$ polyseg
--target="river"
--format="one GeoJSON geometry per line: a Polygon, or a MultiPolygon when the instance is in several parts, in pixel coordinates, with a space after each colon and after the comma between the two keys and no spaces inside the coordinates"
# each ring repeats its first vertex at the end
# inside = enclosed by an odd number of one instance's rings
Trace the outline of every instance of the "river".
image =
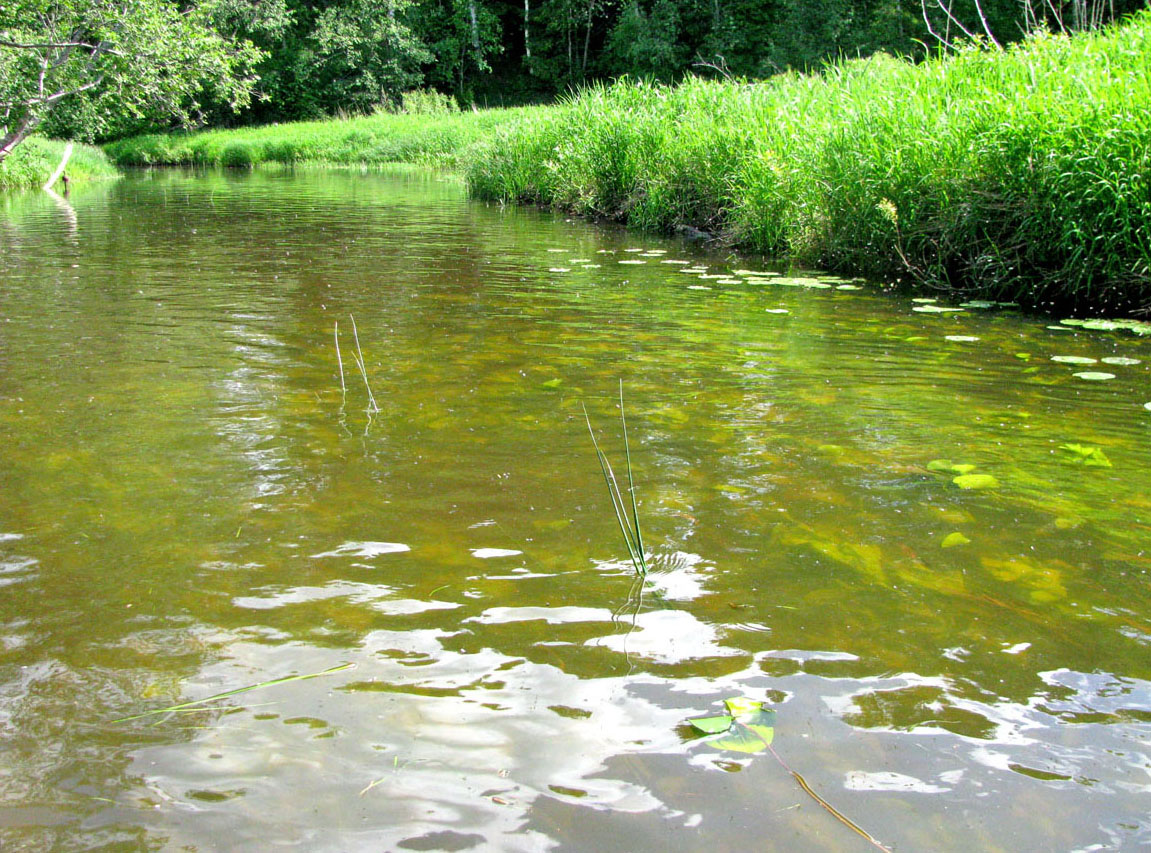
{"type": "Polygon", "coordinates": [[[143,172],[54,199],[43,192],[0,200],[0,844],[4,850],[310,850],[967,851],[1146,849],[1151,839],[1151,337],[1021,316],[1010,307],[923,300],[544,213],[472,202],[455,179],[412,171],[143,172]],[[647,577],[636,578],[589,434],[589,423],[620,484],[629,516],[621,389],[647,577]]]}

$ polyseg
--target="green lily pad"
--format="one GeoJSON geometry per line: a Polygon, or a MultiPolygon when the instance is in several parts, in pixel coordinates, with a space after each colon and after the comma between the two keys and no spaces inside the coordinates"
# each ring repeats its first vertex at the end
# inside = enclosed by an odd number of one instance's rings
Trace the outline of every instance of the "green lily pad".
{"type": "Polygon", "coordinates": [[[766,313],[775,314],[788,314],[789,310],[785,308],[769,308],[764,310],[766,313]]]}
{"type": "Polygon", "coordinates": [[[952,482],[960,488],[966,490],[974,490],[992,488],[996,488],[999,484],[997,480],[994,476],[987,474],[978,474],[968,473],[953,478],[952,482]]]}
{"type": "Polygon", "coordinates": [[[1115,374],[1104,372],[1085,371],[1073,374],[1075,377],[1090,381],[1105,381],[1115,378],[1115,374]]]}
{"type": "Polygon", "coordinates": [[[563,378],[554,378],[549,380],[548,380],[541,383],[541,386],[545,388],[552,389],[558,388],[563,382],[563,378]]]}
{"type": "Polygon", "coordinates": [[[1101,359],[1102,362],[1109,365],[1126,366],[1133,366],[1141,363],[1140,359],[1125,357],[1106,357],[1101,359]]]}
{"type": "Polygon", "coordinates": [[[1018,352],[1014,354],[1016,358],[1026,361],[1031,358],[1031,354],[1028,352],[1018,352]]]}
{"type": "Polygon", "coordinates": [[[970,544],[971,540],[963,534],[959,532],[953,532],[944,538],[941,543],[941,548],[950,548],[963,545],[970,544]]]}
{"type": "Polygon", "coordinates": [[[730,728],[735,719],[729,715],[718,716],[699,718],[692,718],[687,721],[692,727],[705,734],[716,734],[727,732],[730,728]]]}
{"type": "Polygon", "coordinates": [[[765,710],[761,701],[747,699],[743,697],[732,697],[724,701],[730,714],[690,719],[686,722],[704,735],[711,735],[705,742],[714,748],[747,753],[756,753],[767,749],[773,741],[776,712],[772,710],[765,710]]]}
{"type": "Polygon", "coordinates": [[[962,335],[949,335],[944,338],[950,342],[976,342],[980,340],[980,338],[976,336],[962,335]]]}
{"type": "Polygon", "coordinates": [[[1064,451],[1071,457],[1072,461],[1080,462],[1086,466],[1112,468],[1112,464],[1100,448],[1076,443],[1060,444],[1060,450],[1064,451]]]}
{"type": "Polygon", "coordinates": [[[1097,363],[1097,359],[1088,357],[1078,356],[1053,356],[1050,360],[1054,362],[1069,364],[1073,364],[1084,365],[1097,363]]]}
{"type": "Polygon", "coordinates": [[[931,304],[924,304],[913,307],[911,311],[922,313],[934,314],[955,313],[961,313],[964,309],[956,307],[943,307],[931,304]]]}
{"type": "Polygon", "coordinates": [[[911,300],[913,303],[924,304],[932,304],[937,302],[939,300],[936,298],[930,297],[922,297],[918,298],[914,298],[911,300]]]}
{"type": "Polygon", "coordinates": [[[940,459],[929,461],[926,466],[928,470],[940,472],[950,472],[952,467],[952,463],[950,460],[940,459]]]}
{"type": "Polygon", "coordinates": [[[970,300],[960,304],[963,307],[981,309],[986,309],[994,307],[997,303],[985,300],[970,300]]]}

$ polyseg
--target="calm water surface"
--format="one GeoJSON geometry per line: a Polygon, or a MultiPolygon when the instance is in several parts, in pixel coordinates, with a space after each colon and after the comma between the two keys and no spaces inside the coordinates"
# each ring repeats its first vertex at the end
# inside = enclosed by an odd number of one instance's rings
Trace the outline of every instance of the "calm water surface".
{"type": "Polygon", "coordinates": [[[526,211],[469,203],[460,185],[423,174],[152,174],[79,190],[64,204],[42,193],[4,198],[0,219],[0,845],[5,850],[397,850],[860,851],[877,849],[807,794],[793,774],[892,851],[1139,850],[1151,845],[1151,338],[1071,328],[977,307],[949,314],[832,280],[748,276],[762,265],[526,211]],[[586,429],[585,405],[607,454],[622,466],[617,382],[623,381],[639,507],[653,572],[637,590],[586,429]],[[724,750],[694,735],[686,719],[719,714],[729,697],[755,698],[776,711],[773,753],[724,750]],[[167,714],[124,718],[346,663],[323,677],[273,684],[167,714]],[[356,364],[353,317],[375,408],[356,364]]]}

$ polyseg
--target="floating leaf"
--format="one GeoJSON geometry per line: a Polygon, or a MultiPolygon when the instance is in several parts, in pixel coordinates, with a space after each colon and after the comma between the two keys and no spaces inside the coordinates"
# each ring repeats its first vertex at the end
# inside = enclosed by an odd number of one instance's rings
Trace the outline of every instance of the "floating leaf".
{"type": "Polygon", "coordinates": [[[985,300],[972,300],[961,303],[962,307],[981,309],[986,309],[994,307],[997,303],[985,300]]]}
{"type": "Polygon", "coordinates": [[[961,335],[951,335],[945,336],[945,340],[952,342],[976,342],[980,340],[980,338],[975,336],[961,335]]]}
{"type": "Polygon", "coordinates": [[[1126,366],[1132,366],[1141,363],[1140,359],[1125,357],[1106,357],[1101,359],[1102,362],[1109,365],[1126,366]]]}
{"type": "Polygon", "coordinates": [[[1053,356],[1050,360],[1054,362],[1072,364],[1084,365],[1097,363],[1097,359],[1093,358],[1080,356],[1053,356]]]}
{"type": "Polygon", "coordinates": [[[959,532],[953,532],[944,538],[941,543],[941,548],[950,548],[963,545],[970,544],[971,540],[963,534],[959,532]]]}
{"type": "Polygon", "coordinates": [[[1112,468],[1112,464],[1100,448],[1074,443],[1060,445],[1060,449],[1068,453],[1076,461],[1091,467],[1101,467],[1112,468]]]}
{"type": "Polygon", "coordinates": [[[967,490],[973,490],[991,488],[996,488],[999,484],[994,476],[987,474],[974,474],[970,473],[955,477],[952,482],[960,488],[967,490]]]}
{"type": "Polygon", "coordinates": [[[962,475],[970,473],[974,470],[976,466],[971,464],[956,464],[951,467],[951,471],[957,474],[962,475]]]}
{"type": "Polygon", "coordinates": [[[1103,372],[1086,371],[1073,374],[1075,377],[1090,381],[1105,381],[1115,378],[1114,374],[1103,372]]]}
{"type": "Polygon", "coordinates": [[[940,459],[929,461],[926,466],[928,470],[940,472],[950,472],[952,469],[952,463],[950,460],[940,459]]]}
{"type": "Polygon", "coordinates": [[[692,718],[687,721],[692,727],[705,734],[716,734],[725,732],[729,730],[734,721],[733,717],[728,715],[700,718],[692,718]]]}
{"type": "Polygon", "coordinates": [[[764,310],[766,313],[775,314],[788,314],[789,310],[785,308],[769,308],[764,310]]]}
{"type": "Polygon", "coordinates": [[[730,714],[737,716],[754,713],[761,710],[763,705],[762,701],[749,699],[739,696],[725,699],[724,703],[730,714]]]}
{"type": "Polygon", "coordinates": [[[542,387],[550,389],[554,389],[559,387],[562,383],[563,379],[558,377],[543,382],[541,383],[542,387]]]}
{"type": "Polygon", "coordinates": [[[924,304],[932,304],[937,302],[939,300],[936,298],[921,297],[919,298],[914,298],[911,300],[913,303],[924,304]]]}
{"type": "Polygon", "coordinates": [[[964,309],[955,307],[942,307],[930,304],[925,304],[911,308],[914,312],[934,314],[953,313],[962,313],[964,309]]]}
{"type": "Polygon", "coordinates": [[[842,291],[853,291],[862,289],[860,286],[851,284],[843,284],[837,286],[836,289],[842,291]]]}
{"type": "Polygon", "coordinates": [[[1026,361],[1031,358],[1031,354],[1028,352],[1018,352],[1014,354],[1016,358],[1026,361]]]}
{"type": "Polygon", "coordinates": [[[570,268],[557,267],[549,268],[549,272],[556,273],[566,273],[571,271],[570,268]]]}

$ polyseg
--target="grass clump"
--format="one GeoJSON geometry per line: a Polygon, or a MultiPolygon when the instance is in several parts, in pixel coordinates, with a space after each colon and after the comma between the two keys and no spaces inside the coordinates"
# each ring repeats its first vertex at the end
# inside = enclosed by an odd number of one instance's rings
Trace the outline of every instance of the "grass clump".
{"type": "Polygon", "coordinates": [[[539,202],[663,231],[685,224],[720,233],[745,248],[839,271],[876,275],[1044,308],[1151,308],[1151,61],[1151,10],[1120,27],[1072,37],[1039,33],[1003,52],[971,48],[917,65],[882,55],[835,64],[816,75],[785,74],[762,83],[690,80],[674,88],[627,80],[586,90],[556,108],[528,114],[470,152],[466,172],[472,192],[487,198],[539,202]]]}
{"type": "MultiPolygon", "coordinates": [[[[30,137],[23,142],[6,158],[0,162],[0,191],[40,187],[49,179],[61,161],[67,142],[58,140],[51,140],[39,137],[30,137]]],[[[119,172],[103,151],[96,147],[82,144],[74,144],[73,152],[68,162],[66,173],[70,180],[82,181],[117,177],[119,172]]]]}
{"type": "Polygon", "coordinates": [[[410,112],[379,112],[369,116],[226,130],[211,130],[195,133],[152,134],[128,138],[107,144],[104,150],[119,165],[215,165],[247,167],[264,162],[284,163],[319,162],[342,164],[375,164],[402,162],[453,168],[464,149],[492,133],[495,128],[523,116],[525,109],[460,112],[453,99],[431,93],[405,94],[404,105],[410,112]]]}

